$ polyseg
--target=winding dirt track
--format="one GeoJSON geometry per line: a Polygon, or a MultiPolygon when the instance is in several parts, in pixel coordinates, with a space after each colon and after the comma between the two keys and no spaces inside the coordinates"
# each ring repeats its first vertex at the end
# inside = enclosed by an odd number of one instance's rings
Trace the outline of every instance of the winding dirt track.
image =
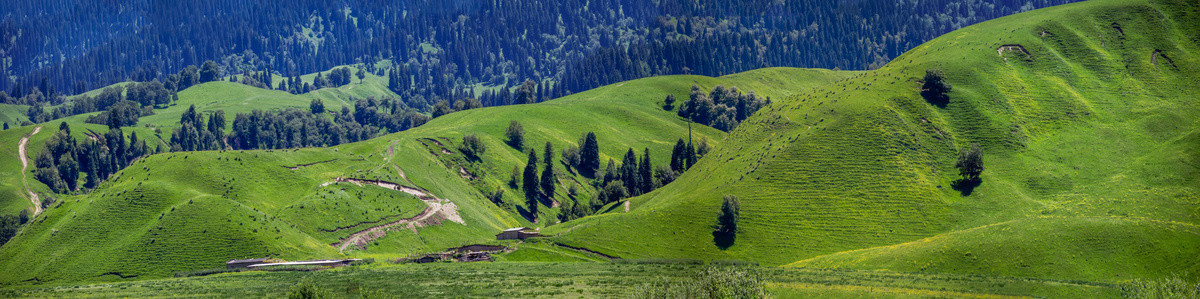
{"type": "Polygon", "coordinates": [[[389,229],[400,227],[410,229],[416,234],[416,228],[428,225],[440,225],[443,220],[448,220],[462,224],[466,224],[457,211],[457,206],[448,200],[437,198],[422,190],[389,182],[344,178],[339,178],[335,182],[345,182],[363,185],[374,185],[407,193],[420,198],[428,207],[422,212],[414,217],[402,219],[369,228],[353,234],[332,245],[336,247],[342,252],[351,246],[362,248],[371,242],[384,236],[389,229]]]}
{"type": "Polygon", "coordinates": [[[42,210],[39,196],[30,189],[27,182],[27,176],[26,174],[29,163],[27,157],[26,146],[31,136],[39,133],[42,128],[41,126],[33,128],[35,129],[28,135],[24,137],[19,141],[18,150],[19,157],[22,165],[22,182],[28,195],[30,200],[35,208],[34,215],[40,214],[42,210]]]}

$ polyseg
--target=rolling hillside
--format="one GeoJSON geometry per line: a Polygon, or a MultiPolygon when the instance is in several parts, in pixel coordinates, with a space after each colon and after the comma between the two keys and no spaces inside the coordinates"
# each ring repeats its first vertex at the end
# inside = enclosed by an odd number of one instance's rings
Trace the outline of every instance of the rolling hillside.
{"type": "MultiPolygon", "coordinates": [[[[499,206],[487,200],[477,187],[502,185],[513,165],[524,162],[520,151],[503,144],[503,131],[510,120],[522,120],[527,131],[527,143],[536,148],[550,140],[559,149],[574,143],[580,135],[591,130],[599,136],[602,157],[617,157],[630,147],[649,147],[655,160],[665,163],[675,140],[687,136],[686,122],[660,106],[668,92],[683,97],[694,83],[709,88],[720,83],[780,98],[851,76],[854,72],[774,68],[716,78],[697,76],[656,77],[620,83],[544,103],[476,109],[445,115],[417,128],[363,142],[334,147],[275,151],[220,151],[159,154],[138,161],[89,194],[62,197],[65,203],[44,213],[0,251],[0,280],[7,284],[111,280],[170,276],[174,272],[221,267],[223,260],[269,255],[290,260],[344,256],[394,258],[492,239],[495,232],[508,227],[533,225],[519,213],[523,201],[510,188],[499,206]],[[481,161],[466,165],[472,172],[456,168],[457,144],[465,134],[478,134],[489,148],[481,161]],[[387,231],[386,235],[360,233],[373,228],[387,231]]],[[[208,105],[205,109],[240,106],[254,96],[244,96],[237,86],[214,82],[191,88],[208,89],[180,101],[208,105]],[[233,94],[227,101],[215,100],[214,93],[233,94]]],[[[695,136],[717,143],[725,134],[710,127],[694,126],[695,136]]],[[[563,185],[582,179],[560,167],[563,185]]],[[[543,206],[542,219],[552,220],[557,209],[543,206]]],[[[272,92],[261,92],[259,99],[270,102],[272,92]]],[[[44,130],[55,131],[56,122],[50,122],[44,130]]],[[[567,199],[564,189],[558,198],[567,199]]]]}
{"type": "Polygon", "coordinates": [[[1158,0],[1148,1],[1096,0],[1027,12],[960,29],[911,50],[880,69],[776,101],[753,116],[675,183],[633,200],[634,211],[591,217],[551,228],[544,233],[558,234],[556,241],[622,257],[741,259],[776,265],[990,275],[1112,282],[1138,278],[1159,278],[1180,272],[1200,270],[1200,167],[1200,102],[1196,102],[1200,79],[1200,5],[1193,1],[1158,0]],[[733,246],[723,250],[714,245],[711,233],[723,195],[735,195],[741,199],[740,231],[733,246]],[[962,188],[954,165],[959,150],[975,143],[982,145],[986,170],[978,187],[962,188]],[[924,75],[928,69],[941,70],[953,87],[948,105],[933,106],[919,95],[924,75]]]}
{"type": "MultiPolygon", "coordinates": [[[[231,125],[233,116],[239,113],[248,113],[253,110],[269,110],[290,107],[307,109],[313,99],[321,99],[330,109],[339,109],[342,105],[353,107],[353,99],[373,96],[377,98],[397,96],[386,88],[387,78],[368,74],[361,84],[356,77],[351,84],[335,88],[325,88],[303,94],[296,95],[281,91],[263,89],[236,83],[221,81],[210,82],[196,85],[180,92],[178,101],[165,108],[154,110],[154,115],[142,117],[136,126],[122,128],[126,134],[136,132],[141,138],[154,137],[147,139],[151,148],[159,144],[167,148],[171,133],[178,125],[181,115],[193,104],[201,114],[224,109],[228,116],[227,126],[231,125]]],[[[28,146],[28,156],[32,160],[43,147],[46,140],[61,123],[66,122],[73,128],[73,135],[79,141],[91,134],[102,135],[107,131],[107,126],[85,123],[87,118],[101,112],[92,112],[20,128],[15,122],[10,124],[12,129],[0,132],[0,140],[10,140],[0,151],[0,214],[17,214],[21,209],[30,208],[20,180],[20,163],[17,157],[17,143],[23,136],[27,135],[36,127],[43,127],[43,132],[31,136],[28,146]]],[[[0,119],[7,118],[25,121],[24,111],[28,106],[10,105],[0,105],[0,119]]],[[[30,171],[30,188],[39,193],[49,193],[49,188],[33,179],[30,171]]],[[[97,96],[104,87],[83,94],[90,96],[97,96]]],[[[311,81],[315,74],[301,76],[303,80],[311,81]]],[[[128,83],[118,83],[107,87],[126,85],[128,83]]]]}

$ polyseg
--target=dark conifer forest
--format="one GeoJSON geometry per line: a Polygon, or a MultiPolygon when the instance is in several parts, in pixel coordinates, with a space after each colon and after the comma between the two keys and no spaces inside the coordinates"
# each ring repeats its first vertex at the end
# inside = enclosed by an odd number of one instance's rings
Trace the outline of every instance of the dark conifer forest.
{"type": "MultiPolygon", "coordinates": [[[[11,103],[53,102],[56,95],[74,94],[123,81],[172,81],[171,75],[194,75],[202,78],[182,78],[203,82],[205,77],[261,72],[286,77],[326,70],[334,66],[390,60],[398,67],[368,70],[393,77],[393,89],[403,97],[424,99],[416,102],[431,106],[440,101],[455,102],[468,86],[482,85],[516,87],[532,79],[538,86],[537,101],[620,81],[656,75],[677,74],[722,75],[764,67],[779,66],[854,69],[876,68],[909,48],[952,30],[995,17],[1068,2],[1072,0],[894,1],[689,1],[677,0],[657,1],[577,0],[555,1],[442,1],[420,0],[381,3],[374,1],[144,1],[16,0],[0,3],[0,11],[33,16],[0,15],[0,70],[8,79],[0,79],[0,90],[8,94],[0,100],[11,103]],[[215,65],[220,73],[207,72],[215,65]]],[[[482,98],[484,106],[513,104],[512,96],[482,98]]],[[[353,74],[325,74],[348,83],[353,74]]],[[[169,88],[181,91],[188,84],[175,84],[169,88]]]]}

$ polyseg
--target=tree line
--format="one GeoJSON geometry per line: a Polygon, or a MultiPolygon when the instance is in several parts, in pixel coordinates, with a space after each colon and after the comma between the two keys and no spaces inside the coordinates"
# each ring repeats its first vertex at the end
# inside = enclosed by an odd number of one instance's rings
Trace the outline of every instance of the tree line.
{"type": "MultiPolygon", "coordinates": [[[[321,2],[187,1],[102,4],[79,0],[16,0],[0,22],[0,61],[0,73],[15,80],[0,80],[0,89],[18,99],[37,88],[50,99],[57,94],[77,94],[96,87],[124,81],[170,81],[169,77],[184,70],[183,85],[199,79],[208,59],[223,70],[218,76],[271,69],[288,76],[319,71],[346,64],[366,64],[390,58],[408,82],[398,84],[406,101],[419,95],[429,106],[441,100],[459,100],[449,94],[477,84],[514,87],[527,79],[555,83],[545,89],[558,96],[620,81],[655,75],[674,74],[720,75],[769,66],[787,66],[856,69],[874,68],[918,44],[963,26],[1026,10],[1067,3],[1073,0],[991,0],[968,2],[922,1],[899,5],[868,2],[820,1],[642,1],[594,0],[538,1],[524,0],[451,2],[426,0],[380,3],[372,1],[321,2]]],[[[288,90],[304,87],[288,81],[288,90]]],[[[486,107],[494,103],[480,98],[486,107]]]]}
{"type": "Polygon", "coordinates": [[[64,121],[56,133],[46,141],[44,149],[37,154],[34,163],[36,167],[35,178],[58,193],[67,193],[79,190],[95,188],[101,182],[143,156],[165,151],[161,146],[150,148],[144,139],[140,139],[136,132],[131,132],[127,140],[120,127],[112,128],[103,135],[86,138],[79,142],[71,134],[71,127],[64,121]],[[84,184],[78,184],[82,178],[84,184]]]}
{"type": "MultiPolygon", "coordinates": [[[[638,151],[630,147],[619,162],[609,158],[606,165],[602,166],[599,149],[600,145],[594,132],[584,133],[574,145],[570,145],[557,152],[549,141],[539,150],[525,145],[524,128],[520,122],[511,121],[505,133],[505,142],[513,148],[526,153],[525,167],[515,167],[508,180],[509,186],[522,192],[530,219],[536,219],[538,212],[538,204],[554,198],[560,173],[555,166],[556,154],[567,171],[571,171],[590,179],[590,184],[596,191],[588,203],[584,204],[575,197],[579,194],[576,185],[570,185],[566,193],[573,201],[561,201],[562,209],[559,215],[559,221],[567,221],[590,215],[603,206],[630,197],[645,194],[672,182],[707,153],[709,149],[706,139],[702,139],[699,145],[695,145],[689,136],[687,143],[681,137],[677,142],[667,163],[660,165],[654,164],[648,147],[638,151]]],[[[486,149],[475,135],[466,135],[459,150],[476,161],[486,149]]],[[[498,202],[503,192],[499,190],[488,194],[492,201],[498,202]]]]}

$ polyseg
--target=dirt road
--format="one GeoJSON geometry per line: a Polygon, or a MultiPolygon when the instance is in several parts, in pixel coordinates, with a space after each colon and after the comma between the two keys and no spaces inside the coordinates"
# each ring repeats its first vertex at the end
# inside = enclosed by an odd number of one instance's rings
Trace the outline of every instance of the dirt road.
{"type": "Polygon", "coordinates": [[[24,137],[19,141],[18,150],[19,157],[22,165],[22,182],[28,195],[29,200],[30,200],[35,208],[34,215],[38,215],[42,210],[39,196],[30,189],[27,180],[27,171],[29,162],[27,156],[26,146],[31,136],[39,133],[42,128],[41,126],[33,128],[35,129],[28,135],[24,137]]]}
{"type": "Polygon", "coordinates": [[[342,239],[340,243],[331,244],[343,252],[351,246],[362,248],[373,241],[386,235],[387,231],[396,228],[410,229],[416,234],[416,228],[431,225],[440,225],[443,220],[448,220],[462,224],[466,224],[458,213],[458,206],[448,200],[435,197],[423,190],[384,181],[364,180],[359,179],[339,178],[335,182],[345,182],[363,185],[374,185],[407,193],[419,198],[428,206],[423,212],[413,217],[399,220],[368,228],[342,239]]]}

